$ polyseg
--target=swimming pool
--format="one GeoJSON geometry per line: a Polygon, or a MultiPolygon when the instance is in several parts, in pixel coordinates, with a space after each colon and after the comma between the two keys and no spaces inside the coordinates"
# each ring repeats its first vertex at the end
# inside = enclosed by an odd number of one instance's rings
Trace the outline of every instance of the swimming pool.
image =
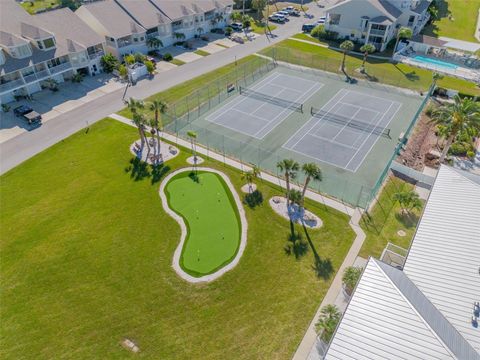
{"type": "Polygon", "coordinates": [[[416,55],[418,56],[413,57],[413,59],[419,62],[427,63],[430,64],[446,68],[455,69],[459,66],[456,65],[451,63],[445,62],[441,60],[429,58],[428,57],[420,56],[416,55]]]}

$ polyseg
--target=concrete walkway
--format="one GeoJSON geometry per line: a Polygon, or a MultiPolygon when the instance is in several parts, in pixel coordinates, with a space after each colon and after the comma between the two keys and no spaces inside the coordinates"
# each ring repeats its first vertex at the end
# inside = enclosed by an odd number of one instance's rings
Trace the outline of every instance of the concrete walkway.
{"type": "MultiPolygon", "coordinates": [[[[350,216],[351,216],[355,213],[355,209],[348,205],[322,195],[313,191],[307,190],[306,197],[335,209],[350,216]]],[[[249,166],[244,164],[236,160],[226,157],[222,154],[214,152],[198,144],[197,147],[197,153],[201,154],[242,171],[248,171],[253,169],[249,166]]],[[[284,180],[265,172],[261,172],[260,177],[263,180],[282,187],[282,188],[286,188],[286,184],[284,180]]],[[[161,137],[166,140],[186,148],[190,148],[190,142],[187,141],[166,133],[161,133],[161,137]]],[[[118,114],[113,113],[108,116],[111,118],[132,126],[135,126],[131,120],[118,114]]],[[[301,191],[302,189],[298,186],[292,183],[290,187],[301,191]]]]}
{"type": "Polygon", "coordinates": [[[478,14],[476,27],[475,31],[475,35],[476,39],[480,42],[480,10],[479,8],[478,14]]]}
{"type": "MultiPolygon", "coordinates": [[[[334,304],[339,293],[342,289],[342,278],[345,268],[353,265],[363,244],[366,236],[359,224],[362,214],[360,209],[355,209],[334,199],[328,198],[318,193],[308,190],[305,195],[308,198],[344,213],[351,217],[350,224],[356,235],[355,239],[324,298],[310,324],[293,358],[295,360],[302,360],[307,359],[312,351],[315,352],[317,337],[315,330],[315,324],[317,321],[322,307],[328,304],[334,304]]],[[[243,171],[251,170],[251,167],[233,159],[228,158],[220,154],[211,151],[197,144],[197,152],[211,158],[243,171]]],[[[268,173],[261,172],[260,178],[273,184],[286,188],[285,181],[268,173]]],[[[160,135],[166,140],[186,148],[190,148],[190,142],[165,133],[160,135]]],[[[111,114],[110,117],[129,125],[135,126],[130,119],[124,117],[117,114],[111,114]]],[[[295,185],[292,185],[292,188],[301,189],[295,185]]]]}

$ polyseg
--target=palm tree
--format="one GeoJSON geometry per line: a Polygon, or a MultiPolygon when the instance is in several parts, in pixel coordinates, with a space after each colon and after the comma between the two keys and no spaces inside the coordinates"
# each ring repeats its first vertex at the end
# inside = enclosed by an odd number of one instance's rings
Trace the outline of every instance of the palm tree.
{"type": "Polygon", "coordinates": [[[147,159],[150,152],[150,147],[148,143],[146,134],[145,133],[145,127],[146,121],[144,115],[136,112],[134,113],[133,114],[133,122],[137,128],[140,136],[141,143],[140,152],[143,152],[143,149],[146,143],[147,146],[147,159]]]}
{"type": "Polygon", "coordinates": [[[409,39],[412,37],[413,33],[411,29],[407,27],[402,27],[398,30],[397,35],[396,42],[394,47],[394,51],[393,51],[395,54],[400,39],[409,39]]]}
{"type": "Polygon", "coordinates": [[[296,204],[300,207],[302,203],[302,194],[299,190],[293,189],[291,189],[288,193],[287,198],[290,202],[290,205],[296,204]]]}
{"type": "Polygon", "coordinates": [[[290,192],[290,180],[295,178],[297,172],[300,168],[299,164],[295,161],[292,159],[283,159],[276,164],[277,168],[284,173],[286,184],[286,195],[287,199],[288,199],[290,192]]]}
{"type": "Polygon", "coordinates": [[[156,133],[157,141],[157,153],[159,154],[161,153],[160,132],[162,125],[160,114],[164,115],[167,109],[167,104],[161,100],[157,100],[155,99],[150,103],[149,107],[150,111],[154,111],[154,116],[153,127],[156,133]]]}
{"type": "Polygon", "coordinates": [[[196,151],[196,147],[195,143],[197,138],[197,133],[193,131],[189,131],[188,130],[187,135],[190,139],[191,143],[192,152],[194,159],[194,164],[196,164],[196,158],[197,160],[196,151]]]}
{"type": "Polygon", "coordinates": [[[413,190],[409,191],[394,193],[393,200],[398,201],[402,209],[402,213],[408,215],[411,211],[415,209],[417,210],[421,209],[422,205],[422,203],[420,199],[418,194],[413,190]]]}
{"type": "Polygon", "coordinates": [[[447,139],[440,158],[440,162],[443,162],[451,145],[457,136],[464,131],[473,130],[478,133],[480,130],[480,104],[476,98],[472,98],[466,97],[462,99],[458,94],[454,98],[454,103],[443,105],[436,109],[432,113],[432,118],[437,124],[446,127],[447,139]]]}
{"type": "Polygon", "coordinates": [[[313,163],[307,163],[302,166],[302,170],[303,172],[306,176],[305,181],[301,195],[301,201],[302,207],[303,207],[305,195],[306,192],[309,184],[311,180],[317,181],[321,181],[322,179],[322,173],[320,168],[317,164],[313,163]]]}
{"type": "Polygon", "coordinates": [[[348,266],[345,270],[342,277],[342,281],[345,286],[345,289],[348,294],[351,295],[362,273],[362,268],[353,266],[348,266]]]}
{"type": "Polygon", "coordinates": [[[444,79],[442,78],[445,77],[441,74],[437,72],[433,72],[432,77],[432,83],[433,91],[435,88],[438,80],[444,79]]]}
{"type": "Polygon", "coordinates": [[[242,20],[243,15],[241,13],[237,12],[232,12],[231,16],[230,16],[232,21],[237,22],[242,20]]]}
{"type": "Polygon", "coordinates": [[[253,181],[258,177],[260,173],[260,169],[256,166],[255,166],[249,171],[243,172],[242,175],[242,180],[248,181],[247,182],[249,186],[249,193],[251,193],[253,188],[253,181]]]}
{"type": "Polygon", "coordinates": [[[341,67],[342,72],[348,77],[348,76],[345,72],[345,64],[346,56],[348,53],[348,52],[353,50],[354,49],[354,45],[352,41],[348,40],[346,40],[340,44],[340,47],[343,51],[343,57],[341,67]]]}
{"type": "Polygon", "coordinates": [[[147,48],[148,47],[152,49],[157,49],[164,46],[161,40],[155,37],[148,37],[146,41],[147,48]]]}
{"type": "Polygon", "coordinates": [[[201,27],[199,27],[196,29],[196,33],[197,31],[199,38],[201,35],[204,31],[205,30],[201,27]]]}
{"type": "Polygon", "coordinates": [[[175,32],[174,35],[175,39],[178,40],[184,40],[185,38],[185,34],[177,32],[175,32]]]}
{"type": "Polygon", "coordinates": [[[367,43],[360,48],[360,51],[364,53],[361,69],[362,74],[364,71],[365,73],[365,65],[368,55],[376,51],[376,49],[374,45],[367,43]]]}
{"type": "Polygon", "coordinates": [[[322,331],[321,339],[327,343],[329,343],[334,333],[338,323],[341,317],[341,314],[337,306],[329,304],[323,307],[320,312],[320,316],[316,324],[316,329],[318,333],[322,331]]]}
{"type": "Polygon", "coordinates": [[[125,101],[125,104],[132,114],[132,115],[138,113],[139,111],[140,110],[144,108],[144,104],[143,101],[134,99],[135,98],[130,97],[128,101],[125,101]]]}

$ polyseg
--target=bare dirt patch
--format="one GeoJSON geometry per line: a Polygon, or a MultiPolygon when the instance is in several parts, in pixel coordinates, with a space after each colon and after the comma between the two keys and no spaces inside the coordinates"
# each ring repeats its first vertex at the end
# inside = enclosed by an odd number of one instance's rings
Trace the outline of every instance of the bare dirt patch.
{"type": "Polygon", "coordinates": [[[399,162],[409,167],[419,171],[422,171],[425,166],[436,167],[438,166],[438,157],[433,155],[441,151],[439,147],[442,143],[441,139],[436,136],[436,125],[426,113],[426,110],[431,106],[436,106],[436,103],[432,100],[425,108],[425,110],[421,113],[413,132],[408,141],[404,150],[398,158],[399,162]]]}

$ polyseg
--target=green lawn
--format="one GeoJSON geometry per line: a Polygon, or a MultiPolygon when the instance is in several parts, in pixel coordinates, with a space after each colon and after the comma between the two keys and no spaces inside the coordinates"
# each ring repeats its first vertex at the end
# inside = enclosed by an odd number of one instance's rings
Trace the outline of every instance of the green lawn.
{"type": "Polygon", "coordinates": [[[54,7],[60,6],[60,0],[34,0],[32,1],[26,1],[20,4],[23,8],[31,14],[35,14],[39,9],[48,9],[54,7]]]}
{"type": "Polygon", "coordinates": [[[180,66],[185,64],[185,62],[176,58],[173,58],[170,62],[175,65],[180,66]]]}
{"type": "Polygon", "coordinates": [[[237,206],[229,189],[222,178],[217,174],[209,172],[200,172],[195,176],[189,172],[183,172],[171,179],[165,189],[170,208],[183,217],[188,229],[188,233],[185,244],[182,250],[181,265],[184,270],[194,276],[201,276],[212,273],[227,264],[235,257],[240,243],[241,227],[237,206]]]}
{"type": "MultiPolygon", "coordinates": [[[[258,34],[265,34],[266,24],[265,22],[255,21],[251,24],[250,30],[258,34]]],[[[270,31],[276,30],[275,29],[278,27],[275,25],[271,24],[270,23],[268,27],[270,31]]]]}
{"type": "MultiPolygon", "coordinates": [[[[248,235],[247,247],[239,263],[234,269],[210,284],[192,285],[179,278],[170,266],[181,233],[178,224],[164,212],[158,193],[160,180],[167,172],[184,165],[189,153],[183,151],[162,168],[154,170],[133,161],[128,146],[139,137],[135,128],[106,119],[58,143],[0,177],[0,195],[2,200],[0,249],[2,257],[0,264],[0,358],[5,359],[116,359],[134,357],[119,344],[125,337],[134,340],[140,348],[139,357],[146,359],[290,359],[351,244],[354,237],[347,216],[320,204],[307,201],[306,206],[323,220],[323,228],[305,233],[298,227],[304,245],[298,247],[298,258],[284,251],[290,231],[289,223],[271,209],[267,202],[271,196],[281,194],[278,187],[260,182],[258,186],[265,200],[263,205],[251,209],[247,207],[248,235]]],[[[230,178],[237,192],[243,184],[238,171],[208,160],[204,164],[221,170],[230,178]]]]}
{"type": "Polygon", "coordinates": [[[211,54],[203,50],[201,50],[200,49],[193,52],[196,54],[202,56],[207,56],[211,54]]]}
{"type": "Polygon", "coordinates": [[[443,36],[473,42],[478,42],[474,35],[477,21],[478,13],[480,6],[480,0],[436,0],[437,6],[439,10],[439,19],[426,26],[423,31],[424,34],[437,37],[443,36]]]}
{"type": "MultiPolygon", "coordinates": [[[[212,96],[225,89],[226,83],[235,83],[236,79],[242,78],[247,70],[247,74],[257,68],[265,64],[265,60],[253,55],[240,59],[235,63],[231,63],[227,65],[170,88],[164,91],[148,97],[145,101],[151,101],[155,99],[159,99],[171,105],[189,95],[200,89],[209,89],[203,92],[200,102],[208,100],[208,95],[212,96]]],[[[131,112],[126,108],[118,112],[121,115],[131,118],[131,112]]],[[[153,113],[147,109],[143,110],[147,117],[152,117],[153,113]]],[[[179,105],[177,108],[177,115],[180,115],[182,110],[179,105]]],[[[188,109],[184,107],[184,112],[188,109]]]]}
{"type": "Polygon", "coordinates": [[[395,177],[390,177],[378,197],[378,201],[374,206],[369,215],[364,214],[360,223],[367,236],[365,241],[360,251],[359,256],[366,258],[369,256],[380,257],[388,242],[390,242],[403,248],[408,249],[414,234],[420,215],[420,211],[416,211],[410,216],[401,215],[399,203],[393,200],[393,195],[398,192],[412,190],[414,186],[395,177]],[[402,237],[396,233],[400,230],[405,231],[406,235],[402,237]]]}
{"type": "MultiPolygon", "coordinates": [[[[343,54],[339,51],[334,50],[298,41],[291,39],[287,39],[269,48],[262,50],[260,53],[271,56],[274,50],[278,60],[339,73],[343,54]]],[[[428,70],[413,67],[403,64],[393,64],[388,61],[371,58],[367,60],[366,69],[369,80],[411,89],[425,91],[431,83],[432,79],[432,72],[428,70]]],[[[458,90],[464,93],[474,95],[480,95],[480,90],[474,83],[463,80],[450,77],[446,77],[438,82],[439,86],[458,90]]],[[[360,78],[362,75],[355,71],[361,66],[362,60],[361,56],[352,55],[346,57],[346,70],[354,77],[360,78]]]]}

